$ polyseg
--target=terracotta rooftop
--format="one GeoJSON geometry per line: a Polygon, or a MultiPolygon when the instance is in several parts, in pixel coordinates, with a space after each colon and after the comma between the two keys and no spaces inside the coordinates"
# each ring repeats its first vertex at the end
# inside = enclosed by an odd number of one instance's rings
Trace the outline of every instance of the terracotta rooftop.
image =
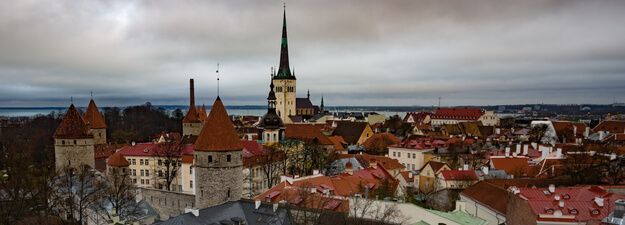
{"type": "Polygon", "coordinates": [[[80,114],[77,110],[73,104],[71,104],[60,124],[56,130],[53,136],[57,139],[75,139],[90,138],[94,137],[88,133],[88,128],[80,114]]]}
{"type": "Polygon", "coordinates": [[[128,167],[130,164],[120,152],[116,152],[107,159],[107,165],[117,167],[128,167]]]}
{"type": "Polygon", "coordinates": [[[335,144],[327,137],[321,131],[324,127],[323,125],[305,124],[285,124],[285,137],[288,139],[293,139],[300,140],[305,142],[309,142],[315,139],[322,145],[331,145],[335,144]]]}
{"type": "Polygon", "coordinates": [[[600,221],[611,213],[615,200],[625,198],[625,196],[607,192],[607,190],[599,186],[587,186],[583,187],[557,187],[551,192],[546,188],[518,188],[519,192],[516,194],[527,202],[538,221],[578,222],[600,221]]]}
{"type": "Polygon", "coordinates": [[[475,120],[479,119],[479,117],[483,115],[483,111],[481,109],[477,108],[438,108],[435,113],[430,117],[433,119],[443,119],[466,120],[475,120]]]}
{"type": "Polygon", "coordinates": [[[332,136],[327,138],[331,139],[330,140],[334,145],[336,151],[341,151],[345,150],[344,145],[348,144],[343,140],[344,139],[340,136],[332,136]]]}
{"type": "Polygon", "coordinates": [[[195,143],[195,150],[200,151],[225,151],[242,150],[243,148],[241,141],[232,123],[220,98],[218,96],[211,108],[209,115],[195,143]]]}
{"type": "Polygon", "coordinates": [[[490,158],[491,162],[494,169],[506,171],[507,174],[513,175],[517,177],[522,176],[526,177],[534,175],[530,167],[528,162],[528,158],[524,157],[509,157],[503,158],[490,158]]]}
{"type": "Polygon", "coordinates": [[[84,112],[83,118],[89,128],[94,129],[103,129],[107,127],[106,123],[104,118],[98,109],[93,99],[91,99],[85,113],[84,112]]]}
{"type": "Polygon", "coordinates": [[[480,181],[461,192],[460,195],[467,197],[487,207],[496,212],[506,215],[507,209],[508,191],[504,188],[484,181],[480,181]]]}
{"type": "Polygon", "coordinates": [[[400,142],[399,138],[398,138],[392,134],[388,133],[376,133],[378,134],[374,134],[366,140],[363,144],[363,145],[367,150],[372,149],[384,149],[388,147],[389,146],[397,144],[400,142]]]}
{"type": "Polygon", "coordinates": [[[476,174],[475,171],[471,170],[443,170],[445,171],[441,171],[442,177],[446,180],[468,180],[475,181],[478,179],[476,174]]]}
{"type": "Polygon", "coordinates": [[[625,133],[625,120],[605,120],[603,121],[593,128],[593,132],[606,131],[607,131],[611,133],[625,133]]]}

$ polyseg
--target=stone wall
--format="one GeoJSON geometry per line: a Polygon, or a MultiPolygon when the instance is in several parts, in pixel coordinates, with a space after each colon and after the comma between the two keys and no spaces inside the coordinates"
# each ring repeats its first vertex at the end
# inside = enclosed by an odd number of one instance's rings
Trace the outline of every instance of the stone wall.
{"type": "Polygon", "coordinates": [[[203,124],[201,123],[183,123],[183,135],[186,136],[191,135],[198,136],[203,127],[203,124]]]}
{"type": "Polygon", "coordinates": [[[67,166],[71,167],[76,168],[81,165],[87,165],[94,169],[95,167],[94,144],[94,140],[89,138],[90,139],[55,139],[55,161],[56,169],[60,170],[67,166]]]}
{"type": "Polygon", "coordinates": [[[158,213],[161,220],[166,220],[170,218],[184,213],[186,208],[195,208],[195,196],[192,194],[178,192],[174,192],[163,190],[143,188],[139,188],[139,198],[144,200],[157,210],[158,213]]]}
{"type": "Polygon", "coordinates": [[[196,164],[195,170],[196,192],[196,203],[198,208],[204,208],[221,204],[228,201],[235,201],[240,199],[242,194],[243,172],[241,150],[235,151],[224,151],[214,152],[196,151],[196,156],[195,160],[196,164]],[[208,161],[209,156],[212,158],[212,162],[208,161]],[[230,162],[227,161],[228,154],[230,157],[230,162]]]}
{"type": "Polygon", "coordinates": [[[90,133],[94,136],[94,144],[98,145],[101,144],[106,144],[107,142],[106,129],[90,129],[90,133]]]}

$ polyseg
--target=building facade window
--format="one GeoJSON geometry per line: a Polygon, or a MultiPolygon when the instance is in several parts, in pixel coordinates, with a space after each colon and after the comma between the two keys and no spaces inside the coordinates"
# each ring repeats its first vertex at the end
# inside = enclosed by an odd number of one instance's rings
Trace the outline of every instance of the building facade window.
{"type": "Polygon", "coordinates": [[[229,162],[231,162],[231,155],[228,154],[226,157],[226,161],[229,162]]]}
{"type": "Polygon", "coordinates": [[[208,157],[208,161],[209,163],[213,162],[213,160],[212,155],[209,155],[208,157]]]}

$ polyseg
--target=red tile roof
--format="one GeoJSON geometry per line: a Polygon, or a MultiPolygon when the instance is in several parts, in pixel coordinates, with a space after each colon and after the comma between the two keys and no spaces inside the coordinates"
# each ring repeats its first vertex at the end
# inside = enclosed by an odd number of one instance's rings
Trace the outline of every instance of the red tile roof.
{"type": "Polygon", "coordinates": [[[328,190],[330,196],[346,197],[350,197],[356,194],[365,195],[364,191],[362,187],[371,187],[370,195],[373,195],[375,190],[382,186],[385,180],[390,186],[389,188],[393,194],[398,186],[398,181],[389,174],[385,169],[379,167],[377,168],[366,168],[361,170],[355,171],[353,175],[345,173],[334,176],[315,175],[296,179],[291,183],[284,181],[261,194],[255,197],[255,199],[265,201],[278,202],[282,200],[287,200],[290,202],[298,197],[304,187],[309,190],[303,190],[310,193],[310,188],[316,188],[317,192],[313,194],[322,194],[324,190],[328,190]]]}
{"type": "Polygon", "coordinates": [[[494,169],[500,170],[504,170],[507,174],[517,176],[515,177],[523,176],[525,177],[534,175],[530,167],[528,162],[528,158],[522,157],[509,157],[501,158],[492,158],[490,159],[494,169]]]}
{"type": "Polygon", "coordinates": [[[411,179],[410,174],[411,173],[413,172],[409,171],[403,171],[401,172],[400,173],[400,174],[403,178],[405,181],[410,182],[414,182],[416,176],[414,174],[411,179]]]}
{"type": "Polygon", "coordinates": [[[517,195],[523,198],[527,202],[538,221],[584,222],[593,221],[599,221],[609,215],[613,208],[615,200],[620,199],[624,199],[625,195],[616,194],[607,192],[603,187],[595,186],[587,186],[585,187],[559,187],[552,193],[546,188],[518,188],[519,192],[517,195]],[[559,217],[554,214],[558,209],[564,217],[559,217]],[[564,203],[562,208],[559,204],[560,200],[564,203]],[[542,217],[538,215],[549,215],[549,217],[542,217]],[[604,200],[595,200],[599,198],[604,200]]]}
{"type": "Polygon", "coordinates": [[[441,173],[444,180],[457,180],[464,181],[468,180],[475,181],[477,180],[477,176],[474,170],[442,170],[441,173]]]}
{"type": "Polygon", "coordinates": [[[374,149],[385,149],[389,146],[394,145],[399,143],[400,141],[397,137],[392,134],[388,133],[376,133],[378,134],[374,134],[366,140],[363,144],[363,145],[367,150],[374,149]]]}
{"type": "Polygon", "coordinates": [[[120,152],[116,152],[107,159],[107,165],[117,167],[128,167],[130,164],[120,152]]]}
{"type": "Polygon", "coordinates": [[[196,107],[192,106],[191,108],[190,106],[186,114],[182,121],[184,123],[197,123],[201,122],[200,118],[200,114],[197,109],[196,107]]]}
{"type": "Polygon", "coordinates": [[[593,132],[606,131],[608,131],[612,133],[625,133],[625,120],[605,120],[603,121],[593,128],[593,132]]]}
{"type": "Polygon", "coordinates": [[[427,116],[430,116],[434,114],[430,112],[407,112],[407,113],[403,120],[404,123],[408,123],[409,118],[412,117],[413,122],[411,123],[419,124],[423,123],[423,122],[427,116]]]}
{"type": "Polygon", "coordinates": [[[243,148],[241,141],[232,123],[220,98],[218,96],[212,107],[209,115],[195,143],[195,150],[200,151],[225,151],[242,150],[243,148]]]}
{"type": "Polygon", "coordinates": [[[481,181],[473,185],[462,191],[460,195],[467,197],[478,203],[483,205],[492,210],[504,215],[506,215],[507,211],[508,191],[503,188],[485,181],[481,181]]]}
{"type": "Polygon", "coordinates": [[[95,103],[93,99],[91,99],[84,115],[83,114],[83,118],[87,124],[88,127],[92,129],[102,129],[107,127],[107,126],[103,117],[95,103]]]}
{"type": "Polygon", "coordinates": [[[88,133],[88,128],[80,114],[77,110],[73,104],[71,104],[60,124],[56,130],[53,136],[57,139],[75,139],[90,138],[94,137],[88,133]]]}
{"type": "Polygon", "coordinates": [[[443,119],[466,120],[478,120],[480,116],[482,116],[484,112],[481,109],[477,108],[438,108],[435,113],[430,117],[433,119],[443,119]]]}
{"type": "Polygon", "coordinates": [[[344,145],[348,144],[343,140],[344,139],[340,136],[330,136],[332,137],[328,137],[333,144],[336,151],[341,151],[345,150],[344,145]]]}
{"type": "Polygon", "coordinates": [[[333,145],[334,143],[326,136],[320,131],[324,127],[323,125],[305,124],[285,124],[285,138],[290,139],[300,140],[306,142],[310,142],[316,139],[320,144],[325,145],[333,145]]]}
{"type": "MultiPolygon", "coordinates": [[[[126,157],[131,156],[135,156],[150,157],[157,156],[160,151],[162,151],[161,147],[164,145],[157,143],[150,142],[146,143],[138,143],[133,146],[125,146],[116,151],[119,152],[126,157]]],[[[181,155],[193,155],[194,149],[193,144],[185,144],[182,147],[181,155]]]]}

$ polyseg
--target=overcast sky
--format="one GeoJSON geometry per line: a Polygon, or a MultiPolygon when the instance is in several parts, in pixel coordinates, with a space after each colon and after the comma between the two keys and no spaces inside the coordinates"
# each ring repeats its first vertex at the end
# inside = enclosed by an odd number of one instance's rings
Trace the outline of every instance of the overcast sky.
{"type": "MultiPolygon", "coordinates": [[[[287,1],[287,15],[290,61],[297,78],[298,96],[304,97],[309,88],[314,104],[324,95],[326,105],[435,105],[440,95],[444,106],[531,103],[608,103],[625,100],[625,1],[544,1],[406,0],[300,1],[287,1]]],[[[278,65],[283,2],[276,0],[246,1],[227,0],[223,1],[45,1],[21,0],[3,2],[0,8],[0,107],[25,106],[67,106],[72,95],[78,105],[86,105],[91,90],[100,106],[140,104],[149,101],[155,104],[188,104],[188,78],[196,78],[197,102],[211,104],[216,95],[216,63],[221,65],[221,95],[227,105],[263,105],[268,91],[270,67],[278,65]]]]}

